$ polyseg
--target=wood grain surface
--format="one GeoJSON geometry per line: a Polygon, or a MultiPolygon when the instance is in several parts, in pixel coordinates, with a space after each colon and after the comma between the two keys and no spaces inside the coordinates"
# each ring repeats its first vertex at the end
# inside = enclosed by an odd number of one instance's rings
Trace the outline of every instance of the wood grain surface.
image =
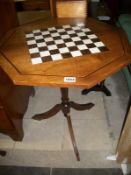
{"type": "Polygon", "coordinates": [[[85,87],[89,88],[93,86],[97,83],[103,80],[110,75],[114,73],[131,62],[131,58],[130,55],[131,49],[129,45],[126,37],[123,32],[122,32],[117,28],[113,26],[88,18],[87,20],[83,19],[72,19],[64,18],[62,19],[51,19],[46,21],[40,20],[34,23],[31,23],[27,25],[17,28],[14,33],[9,36],[2,45],[0,49],[0,64],[1,66],[15,84],[20,85],[56,86],[57,87],[85,87]],[[25,32],[32,31],[30,30],[36,29],[45,28],[53,26],[59,26],[65,24],[76,24],[80,22],[83,22],[105,43],[109,50],[109,51],[104,52],[96,54],[88,55],[84,55],[79,57],[71,58],[59,61],[52,61],[41,64],[35,65],[31,65],[30,57],[26,43],[25,36],[25,32]],[[76,77],[76,82],[70,83],[64,83],[64,77],[69,77],[71,76],[76,77]]]}

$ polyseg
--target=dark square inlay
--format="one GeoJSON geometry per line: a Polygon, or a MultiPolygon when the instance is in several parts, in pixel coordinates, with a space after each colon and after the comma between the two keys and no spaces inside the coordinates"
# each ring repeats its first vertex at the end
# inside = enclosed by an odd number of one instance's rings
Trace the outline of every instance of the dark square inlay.
{"type": "Polygon", "coordinates": [[[71,53],[62,53],[63,58],[68,58],[72,57],[71,53]]]}
{"type": "Polygon", "coordinates": [[[70,49],[68,50],[73,51],[77,51],[79,49],[75,46],[73,46],[68,48],[70,49]]]}

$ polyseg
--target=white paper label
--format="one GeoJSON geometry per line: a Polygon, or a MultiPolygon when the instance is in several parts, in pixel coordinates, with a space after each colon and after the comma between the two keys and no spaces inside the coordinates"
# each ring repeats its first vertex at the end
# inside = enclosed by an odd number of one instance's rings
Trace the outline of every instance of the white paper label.
{"type": "Polygon", "coordinates": [[[76,82],[76,77],[64,77],[64,82],[73,83],[71,82],[76,82]]]}

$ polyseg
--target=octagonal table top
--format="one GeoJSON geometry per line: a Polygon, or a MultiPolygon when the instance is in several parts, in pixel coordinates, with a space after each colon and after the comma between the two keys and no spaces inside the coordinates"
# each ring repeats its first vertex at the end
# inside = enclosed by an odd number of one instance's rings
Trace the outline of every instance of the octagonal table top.
{"type": "Polygon", "coordinates": [[[115,27],[93,19],[89,18],[85,19],[53,19],[41,20],[21,26],[13,30],[7,34],[4,39],[1,43],[0,50],[0,66],[7,74],[13,82],[14,84],[18,85],[41,86],[64,87],[84,87],[89,88],[93,86],[119,70],[123,67],[127,65],[131,62],[131,50],[125,34],[119,29],[115,27]],[[43,62],[40,64],[32,64],[31,57],[27,43],[25,35],[31,31],[41,29],[56,27],[66,25],[77,25],[78,23],[82,23],[89,27],[98,38],[105,44],[108,49],[103,52],[92,54],[87,54],[75,56],[75,58],[69,56],[69,58],[52,61],[43,62]]]}

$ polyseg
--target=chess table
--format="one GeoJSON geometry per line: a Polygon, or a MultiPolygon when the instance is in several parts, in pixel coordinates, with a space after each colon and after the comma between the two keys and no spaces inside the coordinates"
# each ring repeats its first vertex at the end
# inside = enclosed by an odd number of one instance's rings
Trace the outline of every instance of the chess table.
{"type": "Polygon", "coordinates": [[[76,143],[70,115],[70,108],[73,108],[77,110],[88,110],[94,106],[94,103],[78,104],[69,100],[68,89],[72,87],[77,87],[89,89],[106,78],[124,67],[131,62],[131,50],[125,34],[119,29],[115,27],[90,18],[87,19],[53,19],[41,20],[21,26],[11,31],[5,36],[0,44],[0,66],[6,73],[13,82],[14,84],[18,85],[58,87],[61,92],[61,103],[56,105],[47,112],[33,116],[33,119],[38,120],[46,119],[51,117],[61,110],[66,118],[74,150],[77,160],[80,160],[79,152],[76,143]]]}

